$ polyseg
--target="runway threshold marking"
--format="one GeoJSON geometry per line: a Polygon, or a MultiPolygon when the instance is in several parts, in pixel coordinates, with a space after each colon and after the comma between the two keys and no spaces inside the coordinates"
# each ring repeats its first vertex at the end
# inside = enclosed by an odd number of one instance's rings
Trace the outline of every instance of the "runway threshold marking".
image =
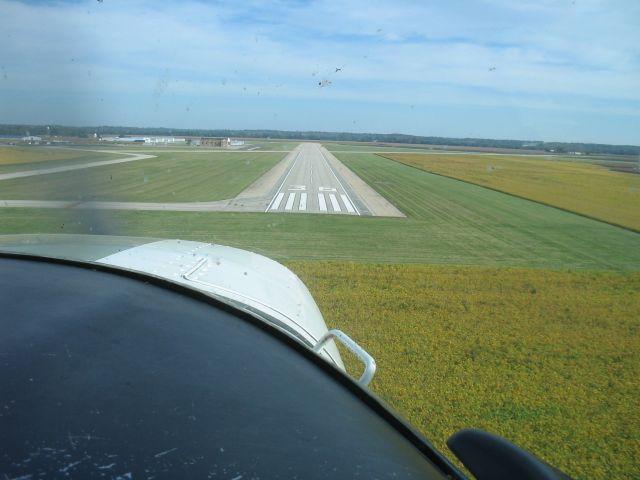
{"type": "Polygon", "coordinates": [[[289,211],[293,209],[293,205],[295,200],[296,194],[294,193],[289,193],[285,207],[285,210],[289,211]]]}
{"type": "Polygon", "coordinates": [[[341,208],[337,199],[335,195],[333,194],[329,194],[329,197],[332,207],[335,212],[341,212],[341,208]]]}
{"type": "Polygon", "coordinates": [[[299,206],[299,210],[302,211],[306,211],[307,203],[307,193],[301,193],[301,196],[299,206]]]}
{"type": "Polygon", "coordinates": [[[318,197],[319,207],[320,211],[326,212],[327,211],[327,207],[324,194],[320,193],[318,193],[318,197]]]}
{"type": "Polygon", "coordinates": [[[349,199],[347,195],[343,194],[341,194],[341,198],[346,208],[349,213],[355,213],[355,210],[349,199]]]}
{"type": "Polygon", "coordinates": [[[274,198],[275,201],[272,201],[272,203],[270,207],[271,210],[277,210],[279,207],[284,197],[284,193],[280,192],[274,198]]]}
{"type": "Polygon", "coordinates": [[[340,186],[342,188],[350,202],[351,202],[355,209],[355,213],[360,216],[361,214],[353,202],[350,198],[346,190],[340,181],[333,169],[330,165],[328,161],[321,148],[319,148],[322,156],[327,166],[340,186]]]}
{"type": "MultiPolygon", "coordinates": [[[[287,179],[291,173],[300,157],[301,152],[298,152],[298,153],[291,167],[287,173],[287,174],[281,183],[278,189],[276,194],[271,201],[265,210],[266,213],[270,210],[275,210],[278,208],[272,208],[272,205],[276,200],[280,194],[281,191],[287,179]]],[[[282,199],[282,197],[280,197],[280,202],[282,199]]],[[[279,203],[278,201],[278,205],[279,207],[279,203]]]]}

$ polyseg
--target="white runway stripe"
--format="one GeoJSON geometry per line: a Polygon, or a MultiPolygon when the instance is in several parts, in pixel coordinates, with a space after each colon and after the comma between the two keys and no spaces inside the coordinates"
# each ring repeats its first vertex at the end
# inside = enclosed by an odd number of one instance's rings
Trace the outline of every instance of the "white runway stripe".
{"type": "Polygon", "coordinates": [[[276,197],[274,202],[271,207],[271,210],[276,210],[279,208],[280,204],[281,203],[284,196],[284,193],[280,192],[282,193],[278,193],[276,197]]]}
{"type": "Polygon", "coordinates": [[[326,212],[327,211],[327,207],[324,194],[320,193],[318,193],[318,197],[319,207],[320,211],[326,212]]]}
{"type": "Polygon", "coordinates": [[[346,208],[349,213],[355,213],[355,210],[349,199],[347,195],[343,194],[341,194],[341,198],[346,208]]]}
{"type": "Polygon", "coordinates": [[[329,194],[330,201],[335,212],[340,212],[341,210],[339,203],[335,195],[333,194],[329,194]]]}
{"type": "Polygon", "coordinates": [[[289,193],[285,207],[285,210],[289,211],[292,210],[295,199],[296,194],[294,193],[289,193]]]}
{"type": "Polygon", "coordinates": [[[301,193],[301,196],[299,205],[299,209],[300,211],[304,211],[306,210],[307,202],[307,193],[301,193]]]}

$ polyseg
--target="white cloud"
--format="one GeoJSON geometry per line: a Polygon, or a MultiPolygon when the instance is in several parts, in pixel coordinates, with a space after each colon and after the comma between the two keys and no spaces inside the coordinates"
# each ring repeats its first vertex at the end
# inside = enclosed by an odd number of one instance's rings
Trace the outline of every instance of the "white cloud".
{"type": "Polygon", "coordinates": [[[32,94],[139,95],[148,98],[185,95],[185,104],[198,95],[230,96],[263,95],[294,99],[395,102],[407,104],[502,105],[510,107],[562,109],[638,115],[640,99],[640,3],[590,0],[544,1],[455,1],[432,4],[406,1],[390,2],[357,0],[301,2],[223,2],[112,1],[38,4],[0,0],[0,31],[4,35],[0,61],[0,96],[32,94]],[[323,78],[332,80],[331,88],[321,89],[316,83],[323,78]]]}

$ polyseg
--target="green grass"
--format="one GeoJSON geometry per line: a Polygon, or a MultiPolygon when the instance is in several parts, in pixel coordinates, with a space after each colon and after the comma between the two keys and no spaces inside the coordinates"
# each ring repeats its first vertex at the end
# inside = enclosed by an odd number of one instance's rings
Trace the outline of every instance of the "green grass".
{"type": "MultiPolygon", "coordinates": [[[[640,235],[562,211],[458,181],[423,172],[373,155],[343,155],[344,162],[408,215],[407,219],[315,215],[165,212],[86,212],[82,218],[94,218],[93,232],[213,241],[257,251],[281,260],[290,259],[320,260],[327,259],[372,262],[521,266],[558,269],[616,270],[637,270],[640,266],[640,235]]],[[[77,224],[74,219],[81,214],[68,211],[4,209],[0,218],[0,231],[6,233],[53,232],[88,232],[89,223],[77,224]]]]}
{"type": "MultiPolygon", "coordinates": [[[[0,147],[0,174],[57,167],[69,165],[73,165],[96,161],[113,160],[121,157],[116,152],[110,153],[106,153],[90,152],[68,148],[28,147],[0,147]]],[[[2,186],[0,183],[0,192],[2,192],[2,186]]]]}
{"type": "Polygon", "coordinates": [[[299,262],[289,264],[310,289],[330,327],[344,329],[375,357],[379,369],[370,387],[446,453],[445,439],[461,428],[478,427],[504,436],[579,479],[636,478],[640,467],[640,311],[640,273],[625,274],[545,271],[522,269],[299,262]]]}
{"type": "Polygon", "coordinates": [[[470,223],[428,219],[362,218],[343,216],[230,213],[127,211],[98,211],[39,209],[2,209],[0,217],[0,233],[98,233],[184,239],[219,243],[255,251],[279,260],[348,260],[366,262],[523,266],[553,269],[608,270],[638,270],[640,265],[640,235],[562,212],[554,219],[539,218],[529,223],[523,218],[512,226],[507,217],[500,222],[470,223]]]}
{"type": "Polygon", "coordinates": [[[602,166],[573,161],[563,161],[541,157],[527,157],[508,155],[472,155],[466,154],[454,155],[384,154],[387,158],[428,171],[513,194],[635,230],[640,232],[640,176],[629,173],[613,172],[602,166]]]}
{"type": "MultiPolygon", "coordinates": [[[[390,218],[292,214],[120,211],[81,211],[38,209],[2,209],[0,217],[0,233],[101,233],[187,239],[221,243],[248,249],[282,260],[348,260],[366,262],[515,266],[554,269],[601,270],[623,271],[640,269],[640,234],[481,187],[421,171],[371,154],[343,154],[342,160],[366,181],[407,214],[408,218],[390,218]]],[[[130,188],[137,192],[141,175],[139,170],[130,188]]],[[[165,176],[163,181],[176,183],[176,179],[165,176]]],[[[193,188],[192,177],[183,183],[193,188]]],[[[152,176],[149,185],[154,186],[156,179],[152,176]]],[[[235,159],[240,154],[227,154],[235,159]]]]}
{"type": "Polygon", "coordinates": [[[167,202],[211,201],[232,198],[271,168],[284,157],[285,153],[157,153],[157,158],[46,175],[0,181],[0,199],[26,199],[167,202]]]}

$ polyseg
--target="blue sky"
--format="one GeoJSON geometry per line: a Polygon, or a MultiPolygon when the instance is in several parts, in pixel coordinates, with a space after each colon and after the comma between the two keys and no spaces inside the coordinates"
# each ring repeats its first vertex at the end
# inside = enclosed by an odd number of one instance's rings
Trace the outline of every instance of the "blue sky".
{"type": "Polygon", "coordinates": [[[640,144],[640,1],[588,0],[369,1],[218,1],[84,1],[24,2],[0,0],[0,123],[52,123],[72,125],[106,125],[342,131],[535,140],[640,144]]]}

